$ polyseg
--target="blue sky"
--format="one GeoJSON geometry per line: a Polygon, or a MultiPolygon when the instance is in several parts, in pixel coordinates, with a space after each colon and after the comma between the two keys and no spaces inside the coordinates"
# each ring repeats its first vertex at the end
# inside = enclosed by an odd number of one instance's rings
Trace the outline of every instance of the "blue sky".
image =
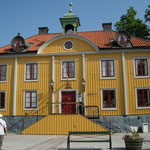
{"type": "Polygon", "coordinates": [[[133,6],[137,13],[137,18],[144,20],[144,15],[148,5],[150,5],[150,0],[0,0],[0,48],[10,43],[13,37],[17,35],[18,31],[25,38],[38,34],[38,27],[45,27],[45,26],[49,28],[49,33],[61,33],[62,31],[61,25],[59,19],[61,17],[69,11],[69,3],[72,2],[74,6],[72,7],[73,11],[80,19],[81,26],[78,29],[78,31],[93,31],[102,30],[102,23],[112,22],[113,25],[120,20],[121,15],[126,14],[128,8],[133,6]]]}

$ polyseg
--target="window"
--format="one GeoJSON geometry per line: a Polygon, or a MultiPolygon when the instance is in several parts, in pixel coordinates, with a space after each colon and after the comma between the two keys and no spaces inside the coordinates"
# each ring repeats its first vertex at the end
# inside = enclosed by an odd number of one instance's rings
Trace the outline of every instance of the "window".
{"type": "Polygon", "coordinates": [[[65,51],[66,50],[71,50],[73,47],[73,42],[71,41],[66,41],[64,44],[65,51]]]}
{"type": "Polygon", "coordinates": [[[62,62],[62,79],[74,79],[75,77],[75,61],[66,61],[62,62]]]}
{"type": "Polygon", "coordinates": [[[26,63],[26,80],[37,80],[38,78],[38,63],[26,63]]]}
{"type": "Polygon", "coordinates": [[[103,105],[102,109],[116,109],[116,90],[115,89],[105,90],[106,89],[102,90],[102,107],[103,105]]]}
{"type": "Polygon", "coordinates": [[[0,109],[5,109],[5,92],[1,92],[0,90],[0,109]]]}
{"type": "Polygon", "coordinates": [[[142,58],[144,59],[140,58],[142,59],[139,58],[137,59],[135,59],[135,76],[148,76],[148,62],[147,58],[142,58]]]}
{"type": "Polygon", "coordinates": [[[101,78],[109,78],[112,77],[110,78],[115,77],[115,73],[114,60],[112,59],[108,60],[101,60],[101,78]]]}
{"type": "Polygon", "coordinates": [[[150,107],[150,89],[148,88],[146,89],[137,89],[137,106],[140,107],[150,107]]]}
{"type": "Polygon", "coordinates": [[[7,65],[3,65],[5,64],[1,65],[0,66],[0,81],[6,81],[6,75],[7,69],[7,65]]]}
{"type": "Polygon", "coordinates": [[[37,108],[37,91],[25,91],[25,107],[26,109],[31,108],[37,108]]]}

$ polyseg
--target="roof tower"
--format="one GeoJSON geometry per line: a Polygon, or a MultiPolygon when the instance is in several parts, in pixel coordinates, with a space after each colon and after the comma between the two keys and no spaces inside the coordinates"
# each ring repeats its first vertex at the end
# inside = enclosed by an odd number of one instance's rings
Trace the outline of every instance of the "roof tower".
{"type": "Polygon", "coordinates": [[[77,32],[78,25],[79,27],[80,25],[79,17],[75,17],[77,16],[72,12],[72,3],[68,4],[70,5],[70,8],[69,13],[66,14],[61,18],[60,19],[61,24],[63,29],[63,33],[65,34],[69,32],[73,32],[75,35],[77,32]]]}

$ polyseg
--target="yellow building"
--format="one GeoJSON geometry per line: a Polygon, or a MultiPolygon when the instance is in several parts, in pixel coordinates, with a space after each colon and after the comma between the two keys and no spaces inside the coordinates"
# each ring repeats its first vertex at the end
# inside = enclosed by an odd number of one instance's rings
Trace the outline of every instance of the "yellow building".
{"type": "Polygon", "coordinates": [[[103,23],[103,31],[99,31],[77,32],[77,28],[81,25],[79,19],[71,10],[69,13],[64,15],[60,20],[63,31],[62,33],[48,33],[48,27],[43,27],[39,28],[39,34],[26,39],[19,34],[11,40],[11,44],[0,48],[0,111],[5,117],[10,132],[20,132],[23,134],[68,134],[69,131],[101,131],[110,130],[121,132],[128,131],[131,125],[140,127],[150,119],[150,72],[149,68],[150,60],[150,42],[130,35],[125,31],[114,32],[111,28],[111,23],[103,23]]]}

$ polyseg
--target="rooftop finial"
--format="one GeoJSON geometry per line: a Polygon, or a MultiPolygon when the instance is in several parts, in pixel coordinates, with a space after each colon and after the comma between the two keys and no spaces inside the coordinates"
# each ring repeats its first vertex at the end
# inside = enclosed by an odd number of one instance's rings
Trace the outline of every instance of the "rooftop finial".
{"type": "Polygon", "coordinates": [[[19,31],[17,36],[20,36],[20,32],[19,31]]]}
{"type": "Polygon", "coordinates": [[[72,3],[69,4],[70,8],[69,12],[72,12],[72,3]]]}

